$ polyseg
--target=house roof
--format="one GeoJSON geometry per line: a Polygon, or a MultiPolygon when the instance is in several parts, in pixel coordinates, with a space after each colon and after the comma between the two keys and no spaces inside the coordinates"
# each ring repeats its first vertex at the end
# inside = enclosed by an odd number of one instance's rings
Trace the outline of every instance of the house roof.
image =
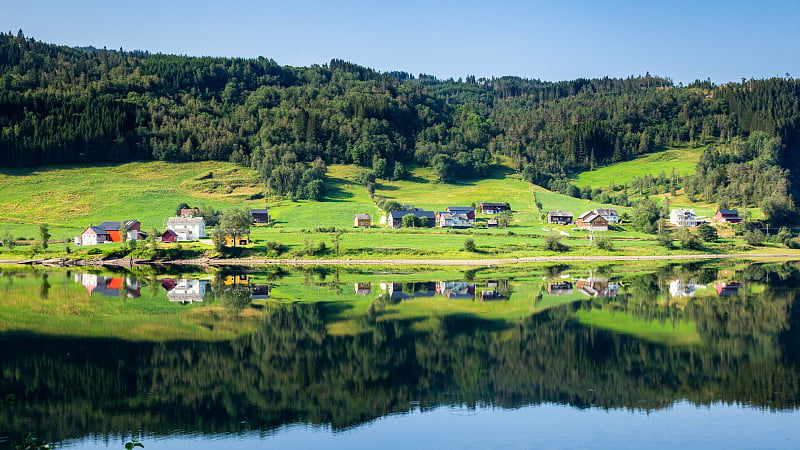
{"type": "Polygon", "coordinates": [[[693,209],[672,209],[670,214],[678,214],[691,215],[695,215],[693,209]]]}
{"type": "Polygon", "coordinates": [[[372,217],[368,214],[356,214],[355,217],[356,220],[370,220],[371,218],[372,217]]]}
{"type": "Polygon", "coordinates": [[[167,226],[184,225],[204,225],[205,223],[203,217],[170,217],[167,221],[167,226]]]}
{"type": "Polygon", "coordinates": [[[503,208],[507,207],[506,203],[499,203],[485,202],[481,202],[480,205],[482,207],[503,207],[503,208]]]}
{"type": "Polygon", "coordinates": [[[414,211],[393,211],[388,214],[391,219],[397,219],[401,218],[406,215],[412,214],[418,217],[424,217],[430,219],[435,219],[435,213],[431,211],[416,210],[414,211]]]}
{"type": "Polygon", "coordinates": [[[461,211],[468,212],[473,212],[475,211],[475,207],[469,206],[448,206],[446,209],[447,212],[463,212],[461,211]]]}
{"type": "Polygon", "coordinates": [[[578,216],[579,219],[583,219],[589,215],[592,214],[594,214],[594,211],[587,211],[578,216]]]}
{"type": "Polygon", "coordinates": [[[86,228],[82,234],[89,234],[88,232],[90,231],[95,234],[102,235],[107,235],[108,233],[105,229],[98,227],[92,226],[90,226],[86,228]]]}
{"type": "Polygon", "coordinates": [[[738,211],[736,210],[719,210],[718,213],[724,216],[734,216],[738,217],[738,211]]]}
{"type": "Polygon", "coordinates": [[[546,214],[549,216],[567,216],[572,217],[573,213],[570,211],[550,211],[546,214]]]}
{"type": "MultiPolygon", "coordinates": [[[[120,221],[105,221],[96,227],[105,230],[120,230],[120,221]]],[[[127,230],[129,230],[139,221],[133,220],[126,220],[125,225],[127,230]]]]}
{"type": "Polygon", "coordinates": [[[600,209],[596,209],[595,212],[600,215],[603,216],[610,215],[617,216],[618,214],[616,209],[606,208],[602,208],[600,209]]]}
{"type": "Polygon", "coordinates": [[[266,209],[250,209],[249,211],[251,215],[254,214],[267,214],[269,213],[269,209],[268,208],[266,209]]]}

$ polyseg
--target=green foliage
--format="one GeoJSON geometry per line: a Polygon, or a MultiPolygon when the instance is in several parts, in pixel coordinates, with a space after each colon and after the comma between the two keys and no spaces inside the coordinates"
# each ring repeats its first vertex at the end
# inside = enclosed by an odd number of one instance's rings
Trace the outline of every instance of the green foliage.
{"type": "Polygon", "coordinates": [[[697,227],[698,236],[705,242],[716,242],[719,236],[717,230],[712,226],[706,223],[703,223],[697,227]]]}
{"type": "Polygon", "coordinates": [[[565,252],[569,250],[569,247],[561,242],[561,240],[556,236],[548,235],[550,236],[545,236],[545,240],[543,246],[544,250],[556,252],[565,252]]]}
{"type": "Polygon", "coordinates": [[[142,443],[135,439],[133,439],[133,440],[126,443],[124,447],[127,450],[131,450],[138,447],[140,448],[144,448],[144,446],[142,443]]]}
{"type": "Polygon", "coordinates": [[[602,234],[597,236],[594,240],[594,244],[597,248],[601,250],[612,251],[614,250],[614,246],[613,241],[609,235],[602,234]]]}
{"type": "Polygon", "coordinates": [[[39,233],[41,248],[46,251],[49,244],[49,240],[51,236],[48,225],[46,224],[40,224],[39,229],[39,233]]]}
{"type": "Polygon", "coordinates": [[[683,227],[677,231],[677,238],[680,243],[682,248],[687,249],[694,250],[698,250],[702,248],[702,242],[699,237],[687,228],[683,227]]]}
{"type": "Polygon", "coordinates": [[[475,252],[476,250],[476,246],[473,238],[466,238],[464,242],[464,250],[468,252],[475,252]]]}
{"type": "Polygon", "coordinates": [[[646,197],[635,204],[633,211],[631,220],[634,227],[643,232],[648,233],[653,233],[657,230],[657,226],[659,219],[659,208],[657,204],[648,197],[646,197]]]}
{"type": "Polygon", "coordinates": [[[4,248],[8,250],[12,250],[14,248],[15,244],[13,236],[9,227],[5,227],[2,236],[2,243],[4,248]]]}
{"type": "Polygon", "coordinates": [[[19,440],[15,441],[11,443],[11,448],[15,450],[47,450],[57,448],[57,447],[42,440],[31,435],[31,433],[27,433],[19,440]]]}
{"type": "Polygon", "coordinates": [[[358,173],[356,177],[356,181],[360,184],[365,185],[365,186],[371,183],[375,184],[374,183],[376,179],[376,175],[375,171],[367,169],[361,169],[358,173]]]}
{"type": "Polygon", "coordinates": [[[746,231],[743,235],[745,242],[749,245],[754,246],[758,246],[762,244],[765,238],[764,233],[760,229],[756,228],[756,229],[746,231]]]}

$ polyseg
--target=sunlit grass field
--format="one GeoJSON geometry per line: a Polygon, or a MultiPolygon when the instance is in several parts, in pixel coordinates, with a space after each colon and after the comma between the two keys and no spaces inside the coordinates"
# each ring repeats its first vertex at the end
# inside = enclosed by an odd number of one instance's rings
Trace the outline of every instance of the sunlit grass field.
{"type": "Polygon", "coordinates": [[[635,177],[641,177],[645,175],[658,176],[662,171],[667,177],[674,171],[681,176],[693,173],[701,154],[705,147],[674,147],[658,152],[647,154],[633,160],[618,163],[591,171],[582,172],[574,178],[573,183],[579,187],[587,186],[600,187],[609,186],[612,182],[617,185],[628,183],[635,177]]]}

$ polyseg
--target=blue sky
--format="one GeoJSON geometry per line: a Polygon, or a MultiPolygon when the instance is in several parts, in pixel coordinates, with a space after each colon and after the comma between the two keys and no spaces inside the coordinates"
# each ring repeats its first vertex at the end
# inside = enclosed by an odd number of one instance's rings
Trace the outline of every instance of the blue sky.
{"type": "Polygon", "coordinates": [[[800,0],[698,1],[528,1],[496,0],[432,1],[410,0],[400,2],[315,0],[251,1],[230,0],[213,2],[176,0],[124,2],[93,1],[73,2],[26,0],[4,5],[0,21],[0,29],[15,32],[22,27],[26,35],[42,41],[67,45],[149,50],[164,53],[241,57],[268,57],[283,65],[303,66],[326,63],[332,58],[339,58],[382,71],[401,70],[414,74],[427,73],[441,78],[482,77],[513,75],[550,81],[603,76],[622,77],[649,73],[672,78],[677,83],[709,78],[718,83],[775,76],[800,77],[800,0]]]}

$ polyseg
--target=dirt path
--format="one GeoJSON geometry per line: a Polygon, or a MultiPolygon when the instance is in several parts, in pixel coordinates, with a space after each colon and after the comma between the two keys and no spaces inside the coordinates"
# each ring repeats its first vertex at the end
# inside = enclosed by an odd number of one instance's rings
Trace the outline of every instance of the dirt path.
{"type": "MultiPolygon", "coordinates": [[[[559,263],[564,262],[630,261],[679,260],[732,259],[752,259],[775,258],[800,259],[800,253],[783,253],[779,254],[701,254],[679,255],[625,256],[558,256],[478,259],[469,260],[459,259],[397,259],[393,260],[375,259],[206,259],[155,261],[125,259],[121,260],[85,260],[72,263],[70,265],[82,266],[93,265],[115,265],[120,266],[143,265],[206,265],[210,266],[233,265],[253,266],[258,265],[361,265],[376,266],[399,265],[442,266],[495,266],[511,264],[543,262],[559,263]]],[[[21,264],[29,265],[34,264],[59,265],[51,260],[28,260],[24,261],[10,260],[0,260],[0,265],[8,265],[21,264]]]]}

